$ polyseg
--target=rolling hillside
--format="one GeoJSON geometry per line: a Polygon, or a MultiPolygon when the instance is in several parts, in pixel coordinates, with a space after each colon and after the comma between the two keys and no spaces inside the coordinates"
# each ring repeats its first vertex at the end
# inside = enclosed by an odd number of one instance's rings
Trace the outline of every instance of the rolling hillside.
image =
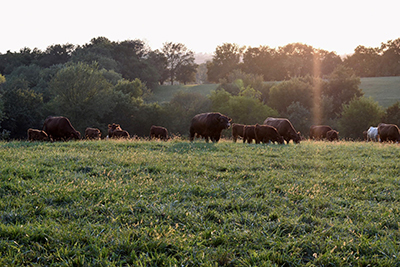
{"type": "Polygon", "coordinates": [[[392,105],[397,101],[400,101],[400,77],[375,77],[371,78],[361,78],[361,83],[360,87],[364,92],[366,97],[372,97],[376,101],[382,106],[386,108],[392,105]]]}
{"type": "MultiPolygon", "coordinates": [[[[364,92],[366,97],[372,97],[376,101],[382,106],[386,108],[392,105],[397,101],[400,101],[400,77],[375,77],[371,78],[361,78],[361,83],[360,87],[364,92]]],[[[170,101],[176,92],[180,91],[191,92],[198,92],[204,95],[209,95],[211,91],[216,89],[218,85],[216,84],[202,84],[200,85],[163,85],[159,86],[154,90],[154,94],[147,100],[150,102],[157,102],[161,103],[170,101]]]]}

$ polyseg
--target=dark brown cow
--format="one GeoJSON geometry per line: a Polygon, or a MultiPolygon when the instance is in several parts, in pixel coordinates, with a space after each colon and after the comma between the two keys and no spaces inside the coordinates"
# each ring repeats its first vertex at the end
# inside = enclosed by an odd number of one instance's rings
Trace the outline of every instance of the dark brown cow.
{"type": "Polygon", "coordinates": [[[85,136],[87,139],[100,140],[101,138],[101,132],[100,130],[96,128],[92,128],[88,127],[89,128],[86,128],[85,132],[85,136]]]}
{"type": "Polygon", "coordinates": [[[35,129],[29,128],[27,132],[29,142],[30,141],[48,141],[49,139],[47,133],[42,130],[35,129]]]}
{"type": "Polygon", "coordinates": [[[257,142],[255,143],[260,143],[256,141],[255,126],[256,125],[246,125],[244,126],[243,135],[243,143],[245,143],[246,141],[250,144],[254,140],[257,142]]]}
{"type": "Polygon", "coordinates": [[[289,120],[285,118],[275,118],[269,117],[264,121],[264,125],[269,125],[275,127],[280,135],[282,136],[284,140],[285,140],[288,144],[292,139],[295,144],[300,143],[301,139],[300,132],[296,132],[293,126],[289,120]]]}
{"type": "Polygon", "coordinates": [[[164,127],[152,125],[150,131],[150,139],[154,138],[158,138],[165,141],[168,140],[168,130],[164,127]]]}
{"type": "Polygon", "coordinates": [[[221,136],[222,130],[230,127],[231,118],[228,117],[219,113],[203,113],[198,115],[194,116],[191,122],[190,129],[190,141],[194,141],[193,140],[195,136],[205,138],[206,142],[209,142],[209,137],[212,142],[218,142],[221,136]]]}
{"type": "Polygon", "coordinates": [[[326,135],[326,139],[329,141],[334,141],[334,140],[338,141],[339,139],[339,132],[335,130],[331,130],[327,132],[326,135]]]}
{"type": "Polygon", "coordinates": [[[280,135],[275,127],[267,125],[261,125],[257,124],[256,123],[255,128],[256,143],[258,143],[262,142],[263,143],[276,142],[279,144],[284,144],[284,140],[282,136],[280,135]]]}
{"type": "Polygon", "coordinates": [[[232,126],[232,137],[234,142],[236,142],[238,137],[242,137],[243,139],[244,131],[244,126],[246,125],[233,123],[232,126]]]}
{"type": "Polygon", "coordinates": [[[108,134],[109,138],[128,138],[130,137],[129,133],[125,130],[122,130],[119,124],[117,124],[113,123],[111,126],[109,123],[108,128],[108,134]]]}
{"type": "Polygon", "coordinates": [[[113,123],[111,126],[109,123],[108,128],[108,137],[110,138],[114,137],[113,136],[114,131],[119,130],[121,130],[122,132],[122,130],[119,124],[117,124],[113,123]]]}
{"type": "Polygon", "coordinates": [[[68,118],[64,117],[47,117],[43,125],[43,129],[53,141],[56,140],[62,140],[67,141],[71,139],[71,138],[76,140],[80,138],[81,134],[77,131],[74,128],[71,124],[68,118]]]}
{"type": "Polygon", "coordinates": [[[121,130],[117,129],[118,130],[113,131],[113,137],[111,138],[126,138],[128,139],[130,137],[129,133],[125,130],[121,130]]]}
{"type": "Polygon", "coordinates": [[[324,125],[314,125],[310,127],[310,133],[309,137],[310,139],[321,140],[326,138],[326,135],[328,131],[333,130],[330,126],[324,125]]]}
{"type": "Polygon", "coordinates": [[[397,125],[393,124],[386,124],[382,123],[378,125],[378,134],[382,142],[388,141],[387,142],[393,141],[394,142],[399,142],[400,140],[400,131],[397,125]]]}

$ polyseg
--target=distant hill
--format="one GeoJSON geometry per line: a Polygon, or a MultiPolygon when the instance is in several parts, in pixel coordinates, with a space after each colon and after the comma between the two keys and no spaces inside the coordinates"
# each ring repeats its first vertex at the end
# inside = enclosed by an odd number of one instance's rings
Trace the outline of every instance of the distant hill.
{"type": "Polygon", "coordinates": [[[392,105],[398,101],[400,101],[400,77],[374,77],[370,78],[361,78],[361,83],[360,87],[363,91],[366,97],[372,97],[376,101],[382,106],[386,108],[392,105]]]}
{"type": "MultiPolygon", "coordinates": [[[[363,91],[366,97],[372,97],[376,101],[383,107],[386,108],[392,105],[397,101],[400,101],[400,77],[375,77],[371,78],[361,78],[361,83],[360,87],[363,91]]],[[[153,95],[147,100],[150,102],[169,102],[177,91],[191,92],[198,92],[205,96],[210,94],[211,91],[217,88],[218,84],[201,84],[199,85],[165,85],[159,86],[153,90],[153,95]]]]}

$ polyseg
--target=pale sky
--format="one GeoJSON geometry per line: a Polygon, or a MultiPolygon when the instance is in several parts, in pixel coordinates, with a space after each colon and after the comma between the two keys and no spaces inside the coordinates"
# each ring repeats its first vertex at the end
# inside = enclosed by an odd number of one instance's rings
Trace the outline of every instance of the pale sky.
{"type": "Polygon", "coordinates": [[[369,47],[378,47],[389,40],[400,38],[399,16],[400,0],[365,1],[339,0],[334,1],[314,0],[247,0],[243,1],[229,0],[204,0],[200,1],[180,0],[115,0],[111,1],[75,0],[65,1],[43,0],[1,0],[0,5],[0,53],[5,53],[9,50],[14,52],[26,47],[44,50],[50,45],[63,44],[83,45],[90,42],[92,38],[103,36],[113,41],[121,41],[139,39],[145,41],[153,50],[162,48],[164,42],[182,43],[189,49],[196,53],[213,53],[217,47],[225,43],[235,43],[241,46],[254,47],[264,45],[274,48],[297,42],[330,51],[335,51],[338,55],[351,54],[358,45],[369,47]]]}

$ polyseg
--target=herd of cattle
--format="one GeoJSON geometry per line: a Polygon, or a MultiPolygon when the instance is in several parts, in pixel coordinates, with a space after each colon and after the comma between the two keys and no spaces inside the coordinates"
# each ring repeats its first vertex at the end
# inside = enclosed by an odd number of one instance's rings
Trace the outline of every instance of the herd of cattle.
{"type": "MultiPolygon", "coordinates": [[[[289,143],[291,140],[295,143],[299,143],[302,139],[300,132],[297,132],[290,121],[285,118],[267,118],[262,125],[257,124],[253,125],[248,125],[231,123],[232,119],[220,113],[214,112],[204,113],[194,116],[191,122],[189,139],[192,141],[196,138],[204,138],[207,143],[210,138],[212,142],[218,142],[221,137],[222,130],[232,127],[232,138],[235,143],[240,136],[244,142],[250,143],[254,140],[256,144],[275,142],[279,144],[289,143]]],[[[80,132],[76,131],[70,122],[67,117],[48,117],[44,122],[42,130],[36,129],[28,129],[28,141],[67,141],[71,139],[80,140],[81,136],[80,132]]],[[[400,131],[397,125],[380,123],[377,127],[371,127],[363,133],[365,141],[400,142],[400,131]]],[[[325,140],[332,141],[339,140],[339,132],[326,125],[315,125],[310,127],[309,137],[313,140],[325,140]]],[[[130,138],[129,134],[126,130],[122,130],[119,124],[108,124],[108,134],[105,138],[130,138]]],[[[150,131],[149,139],[156,138],[163,140],[168,140],[168,130],[164,127],[152,125],[150,131]]],[[[101,140],[101,131],[96,128],[85,128],[85,139],[101,140]]]]}

